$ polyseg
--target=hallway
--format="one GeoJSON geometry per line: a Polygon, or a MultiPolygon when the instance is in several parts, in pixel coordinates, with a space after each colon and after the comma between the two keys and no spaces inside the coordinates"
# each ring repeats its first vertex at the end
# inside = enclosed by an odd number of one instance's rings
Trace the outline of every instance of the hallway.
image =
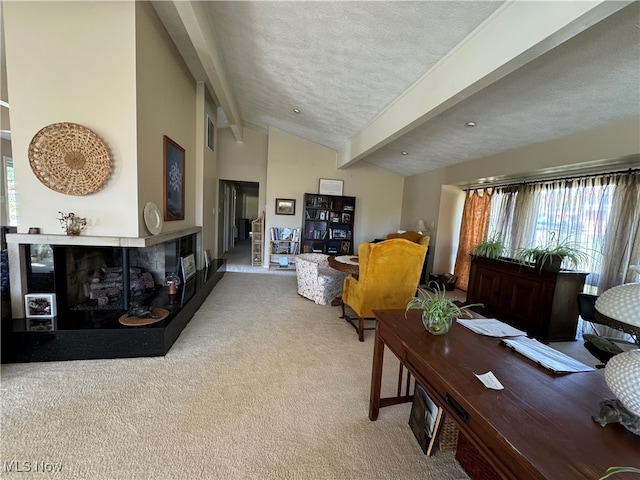
{"type": "Polygon", "coordinates": [[[266,268],[262,266],[251,266],[251,239],[241,241],[237,242],[235,247],[222,255],[222,258],[226,260],[226,272],[233,272],[256,273],[266,274],[295,275],[295,270],[281,270],[273,268],[266,268]]]}

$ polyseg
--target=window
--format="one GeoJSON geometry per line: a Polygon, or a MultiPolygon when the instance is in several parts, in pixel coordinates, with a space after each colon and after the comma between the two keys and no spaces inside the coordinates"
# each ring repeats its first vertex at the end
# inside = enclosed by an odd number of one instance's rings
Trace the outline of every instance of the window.
{"type": "Polygon", "coordinates": [[[17,226],[17,218],[16,195],[14,170],[12,158],[7,157],[3,157],[3,163],[5,183],[3,186],[5,193],[5,206],[6,210],[5,212],[8,225],[13,226],[17,226]]]}
{"type": "Polygon", "coordinates": [[[557,242],[568,242],[580,246],[587,254],[587,258],[578,266],[579,270],[590,272],[586,279],[587,291],[594,291],[599,284],[608,234],[617,182],[614,176],[603,176],[566,180],[559,180],[536,184],[497,188],[492,197],[487,239],[496,236],[502,239],[508,251],[508,256],[514,256],[519,248],[550,244],[557,242]]]}

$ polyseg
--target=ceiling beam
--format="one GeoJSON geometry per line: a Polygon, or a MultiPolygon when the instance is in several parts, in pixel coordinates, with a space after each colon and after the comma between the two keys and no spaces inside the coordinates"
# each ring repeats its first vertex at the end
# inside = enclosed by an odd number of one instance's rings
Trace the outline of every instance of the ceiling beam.
{"type": "Polygon", "coordinates": [[[560,44],[628,5],[632,0],[616,1],[522,2],[514,0],[504,4],[423,76],[359,132],[339,151],[337,168],[348,167],[389,143],[445,111],[461,101],[549,51],[560,44]]]}
{"type": "Polygon", "coordinates": [[[243,142],[243,124],[239,107],[226,73],[215,35],[211,27],[206,10],[202,2],[195,2],[180,0],[168,1],[154,1],[153,5],[175,44],[179,46],[180,52],[196,80],[204,82],[212,96],[223,110],[226,121],[224,126],[229,126],[237,142],[243,142]],[[188,40],[189,47],[184,47],[184,40],[188,40]]]}

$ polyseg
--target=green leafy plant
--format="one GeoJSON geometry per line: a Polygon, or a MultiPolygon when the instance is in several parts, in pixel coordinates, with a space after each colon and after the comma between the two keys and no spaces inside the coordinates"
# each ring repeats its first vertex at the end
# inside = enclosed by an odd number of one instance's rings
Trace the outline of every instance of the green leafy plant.
{"type": "Polygon", "coordinates": [[[422,310],[422,323],[429,332],[437,335],[446,333],[449,329],[454,318],[459,318],[463,316],[471,317],[470,308],[476,306],[482,306],[482,304],[472,304],[463,306],[459,306],[452,300],[446,297],[446,290],[440,290],[438,283],[432,281],[427,285],[434,291],[432,292],[422,288],[417,288],[417,296],[410,298],[407,303],[405,311],[405,315],[411,309],[418,309],[422,310]]]}
{"type": "Polygon", "coordinates": [[[477,244],[473,249],[471,253],[475,256],[485,257],[490,258],[498,258],[504,255],[505,249],[503,242],[499,239],[494,236],[477,244]]]}
{"type": "Polygon", "coordinates": [[[611,476],[612,475],[619,473],[640,473],[640,468],[630,467],[623,467],[616,466],[612,467],[609,467],[605,473],[599,480],[603,480],[611,476]]]}
{"type": "Polygon", "coordinates": [[[541,246],[522,248],[516,252],[516,258],[523,264],[528,262],[535,263],[537,267],[541,269],[547,268],[556,261],[559,269],[560,264],[566,261],[574,268],[577,268],[580,263],[588,259],[588,255],[584,249],[579,245],[566,239],[559,241],[555,241],[555,232],[551,232],[551,241],[545,245],[541,246]]]}

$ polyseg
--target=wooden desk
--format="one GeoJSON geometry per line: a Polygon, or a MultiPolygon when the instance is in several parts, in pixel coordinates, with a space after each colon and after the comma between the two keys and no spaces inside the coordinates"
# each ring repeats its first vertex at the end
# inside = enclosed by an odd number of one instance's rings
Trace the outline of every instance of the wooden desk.
{"type": "Polygon", "coordinates": [[[384,346],[388,347],[458,426],[460,430],[504,479],[597,479],[611,466],[640,466],[640,438],[617,424],[602,427],[590,418],[598,413],[600,400],[614,398],[600,371],[560,375],[554,374],[504,346],[499,339],[478,335],[455,322],[448,335],[436,336],[428,334],[422,325],[418,311],[410,311],[405,320],[404,310],[375,310],[377,321],[374,348],[369,417],[372,421],[377,419],[379,408],[399,402],[396,398],[380,399],[384,346]],[[473,374],[493,372],[506,389],[500,391],[488,390],[473,374]]]}

